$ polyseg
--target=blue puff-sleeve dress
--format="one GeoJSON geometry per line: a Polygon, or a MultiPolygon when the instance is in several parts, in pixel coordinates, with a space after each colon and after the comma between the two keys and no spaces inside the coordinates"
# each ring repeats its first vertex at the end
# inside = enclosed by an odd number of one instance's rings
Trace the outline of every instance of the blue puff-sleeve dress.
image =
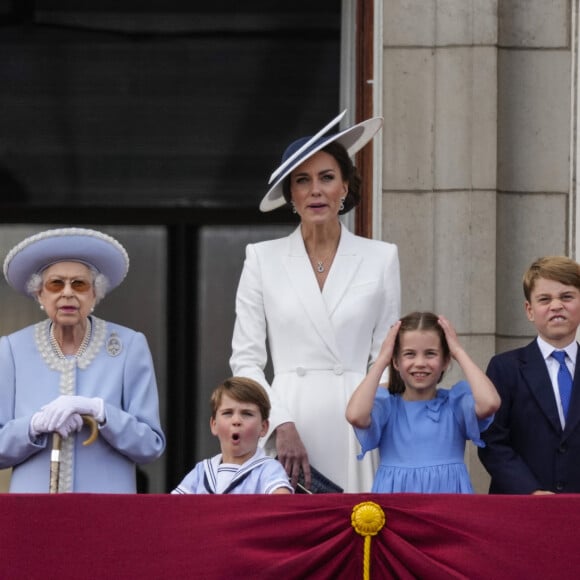
{"type": "Polygon", "coordinates": [[[451,389],[438,389],[435,398],[427,401],[406,401],[399,395],[391,395],[386,388],[378,388],[371,416],[371,425],[365,429],[354,428],[362,449],[359,460],[370,450],[379,448],[380,462],[371,492],[463,493],[474,493],[464,459],[465,443],[469,438],[479,447],[485,446],[479,434],[490,426],[494,416],[479,420],[475,413],[475,402],[468,383],[462,380],[451,389]]]}

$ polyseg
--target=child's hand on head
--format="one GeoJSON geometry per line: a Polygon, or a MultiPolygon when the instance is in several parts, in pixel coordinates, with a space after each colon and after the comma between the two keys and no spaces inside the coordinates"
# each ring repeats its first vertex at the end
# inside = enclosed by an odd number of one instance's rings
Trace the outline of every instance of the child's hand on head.
{"type": "Polygon", "coordinates": [[[459,350],[462,350],[461,344],[459,342],[456,331],[450,321],[445,318],[446,317],[440,315],[438,318],[438,323],[442,328],[444,332],[449,348],[451,356],[455,358],[456,355],[459,350]]]}
{"type": "Polygon", "coordinates": [[[392,358],[396,339],[401,325],[401,321],[397,320],[391,327],[382,345],[380,350],[379,357],[387,364],[389,364],[392,358]]]}

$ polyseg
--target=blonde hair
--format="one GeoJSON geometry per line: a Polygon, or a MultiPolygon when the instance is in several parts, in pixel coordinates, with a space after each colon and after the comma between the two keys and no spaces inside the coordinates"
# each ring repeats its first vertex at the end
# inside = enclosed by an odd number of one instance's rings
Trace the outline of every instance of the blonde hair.
{"type": "Polygon", "coordinates": [[[211,412],[211,416],[214,420],[224,395],[228,396],[234,400],[240,402],[255,404],[259,408],[262,420],[268,420],[271,407],[270,401],[266,390],[258,383],[252,379],[245,377],[230,377],[222,382],[213,392],[210,400],[211,412]]]}
{"type": "Polygon", "coordinates": [[[567,286],[572,286],[580,290],[580,265],[575,261],[565,256],[545,256],[537,259],[533,262],[523,276],[523,289],[526,300],[529,302],[537,280],[541,278],[555,281],[567,286]]]}

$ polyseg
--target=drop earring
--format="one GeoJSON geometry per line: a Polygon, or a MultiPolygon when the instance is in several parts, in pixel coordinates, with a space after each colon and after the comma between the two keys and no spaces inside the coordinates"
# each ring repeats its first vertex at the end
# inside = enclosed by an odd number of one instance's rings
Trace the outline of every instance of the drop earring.
{"type": "Polygon", "coordinates": [[[291,203],[292,211],[295,215],[297,212],[294,202],[289,202],[291,203]]]}
{"type": "Polygon", "coordinates": [[[340,202],[339,211],[343,211],[345,208],[345,197],[341,197],[340,200],[340,202]]]}

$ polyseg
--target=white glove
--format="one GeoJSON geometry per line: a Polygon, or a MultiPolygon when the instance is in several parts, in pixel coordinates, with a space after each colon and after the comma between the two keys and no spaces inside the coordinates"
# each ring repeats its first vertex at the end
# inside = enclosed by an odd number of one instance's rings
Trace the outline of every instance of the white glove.
{"type": "Polygon", "coordinates": [[[93,415],[99,424],[105,422],[104,403],[103,399],[97,397],[93,398],[78,396],[61,395],[42,408],[47,417],[48,431],[60,431],[70,416],[76,413],[80,415],[84,414],[93,415]]]}
{"type": "Polygon", "coordinates": [[[65,439],[72,433],[77,432],[81,430],[83,426],[83,420],[79,413],[74,413],[59,427],[55,430],[60,434],[63,439],[65,439]]]}
{"type": "Polygon", "coordinates": [[[48,419],[46,413],[43,411],[39,411],[32,416],[29,427],[29,433],[31,440],[38,438],[41,434],[49,432],[48,427],[48,419]]]}
{"type": "MultiPolygon", "coordinates": [[[[29,432],[32,440],[36,439],[40,434],[52,432],[49,428],[49,415],[44,411],[39,411],[33,415],[30,424],[29,432]]],[[[79,431],[83,426],[83,421],[81,416],[77,413],[73,413],[61,426],[55,429],[65,440],[71,433],[79,431]]]]}

